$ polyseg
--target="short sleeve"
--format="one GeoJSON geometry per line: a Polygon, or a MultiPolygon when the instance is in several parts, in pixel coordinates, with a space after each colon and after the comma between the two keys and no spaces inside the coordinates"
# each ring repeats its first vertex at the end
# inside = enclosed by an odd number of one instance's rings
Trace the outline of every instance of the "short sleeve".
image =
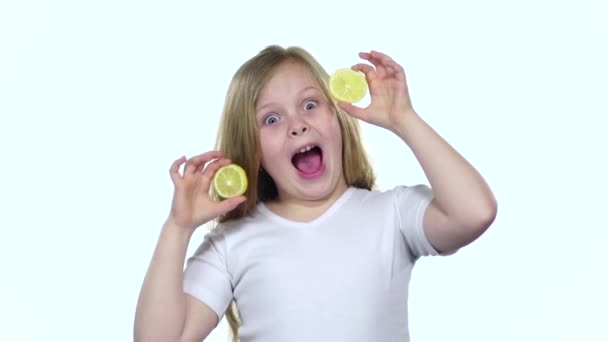
{"type": "Polygon", "coordinates": [[[232,299],[232,288],[229,273],[226,266],[226,250],[225,237],[212,231],[206,234],[203,242],[192,256],[188,259],[184,274],[184,279],[183,284],[185,293],[189,294],[206,304],[215,311],[219,318],[221,319],[232,299]]]}
{"type": "Polygon", "coordinates": [[[428,240],[423,229],[423,222],[425,211],[433,198],[433,194],[431,188],[425,185],[417,185],[415,186],[399,186],[394,188],[395,204],[399,229],[405,240],[408,247],[414,256],[418,257],[423,256],[436,255],[440,254],[433,247],[428,240]]]}

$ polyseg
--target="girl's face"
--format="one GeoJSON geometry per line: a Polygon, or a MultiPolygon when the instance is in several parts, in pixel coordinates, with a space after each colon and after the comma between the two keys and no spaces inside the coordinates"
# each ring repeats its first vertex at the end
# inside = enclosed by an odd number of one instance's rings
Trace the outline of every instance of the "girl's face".
{"type": "Polygon", "coordinates": [[[342,166],[342,137],[337,115],[331,107],[311,72],[303,64],[295,62],[287,62],[278,66],[262,90],[256,104],[256,120],[259,131],[262,158],[261,162],[262,166],[275,182],[278,190],[279,200],[319,200],[326,199],[346,189],[342,166]]]}

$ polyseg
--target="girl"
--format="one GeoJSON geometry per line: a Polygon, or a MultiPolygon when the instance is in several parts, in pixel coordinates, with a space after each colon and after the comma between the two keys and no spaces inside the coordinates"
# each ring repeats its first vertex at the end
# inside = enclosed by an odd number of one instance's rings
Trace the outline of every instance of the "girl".
{"type": "Polygon", "coordinates": [[[372,64],[357,64],[351,68],[365,73],[372,101],[366,109],[333,101],[327,89],[328,75],[314,58],[302,49],[270,46],[245,63],[234,76],[228,92],[218,138],[217,151],[207,152],[187,160],[182,156],[169,169],[175,190],[170,213],[164,225],[141,291],[136,313],[134,334],[136,341],[203,341],[226,313],[235,341],[409,341],[407,310],[408,284],[415,261],[422,256],[452,253],[476,239],[490,226],[496,216],[496,202],[488,186],[472,166],[424,122],[412,106],[403,69],[389,57],[379,52],[360,53],[360,57],[372,64]],[[431,185],[397,186],[387,191],[374,190],[375,178],[359,137],[358,119],[387,129],[400,137],[414,153],[431,185]],[[231,162],[242,165],[249,179],[249,189],[244,196],[221,201],[208,193],[216,169],[231,162]],[[185,254],[193,231],[198,227],[217,218],[218,223],[184,267],[185,254]],[[183,174],[178,169],[185,163],[183,174]]]}

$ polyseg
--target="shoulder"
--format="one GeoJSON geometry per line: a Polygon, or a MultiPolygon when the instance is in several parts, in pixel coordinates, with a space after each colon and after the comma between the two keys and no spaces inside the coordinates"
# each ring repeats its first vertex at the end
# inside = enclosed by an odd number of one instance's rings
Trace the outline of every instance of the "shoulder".
{"type": "Polygon", "coordinates": [[[216,222],[210,227],[209,227],[206,235],[210,238],[217,239],[225,239],[233,237],[242,234],[246,231],[245,227],[254,225],[259,224],[262,217],[259,213],[258,209],[256,208],[249,214],[240,218],[232,219],[226,221],[216,222]]]}
{"type": "Polygon", "coordinates": [[[210,226],[207,229],[205,233],[205,240],[208,240],[216,242],[220,242],[225,245],[228,245],[236,239],[242,239],[251,234],[259,230],[257,228],[265,226],[266,219],[265,216],[261,214],[259,208],[255,208],[252,212],[245,216],[239,218],[227,220],[228,221],[215,222],[210,226]]]}

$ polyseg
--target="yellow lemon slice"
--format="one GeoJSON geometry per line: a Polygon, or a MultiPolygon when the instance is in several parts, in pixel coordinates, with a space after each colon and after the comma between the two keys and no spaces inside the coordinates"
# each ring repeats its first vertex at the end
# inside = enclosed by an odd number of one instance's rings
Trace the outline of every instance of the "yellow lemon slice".
{"type": "Polygon", "coordinates": [[[337,70],[330,76],[328,84],[330,93],[336,100],[345,102],[354,103],[358,102],[366,95],[368,86],[364,73],[347,68],[337,70]]]}
{"type": "Polygon", "coordinates": [[[230,164],[225,166],[224,166],[217,170],[213,179],[213,186],[218,195],[225,199],[240,196],[246,192],[248,184],[247,176],[243,168],[236,164],[230,164]]]}

